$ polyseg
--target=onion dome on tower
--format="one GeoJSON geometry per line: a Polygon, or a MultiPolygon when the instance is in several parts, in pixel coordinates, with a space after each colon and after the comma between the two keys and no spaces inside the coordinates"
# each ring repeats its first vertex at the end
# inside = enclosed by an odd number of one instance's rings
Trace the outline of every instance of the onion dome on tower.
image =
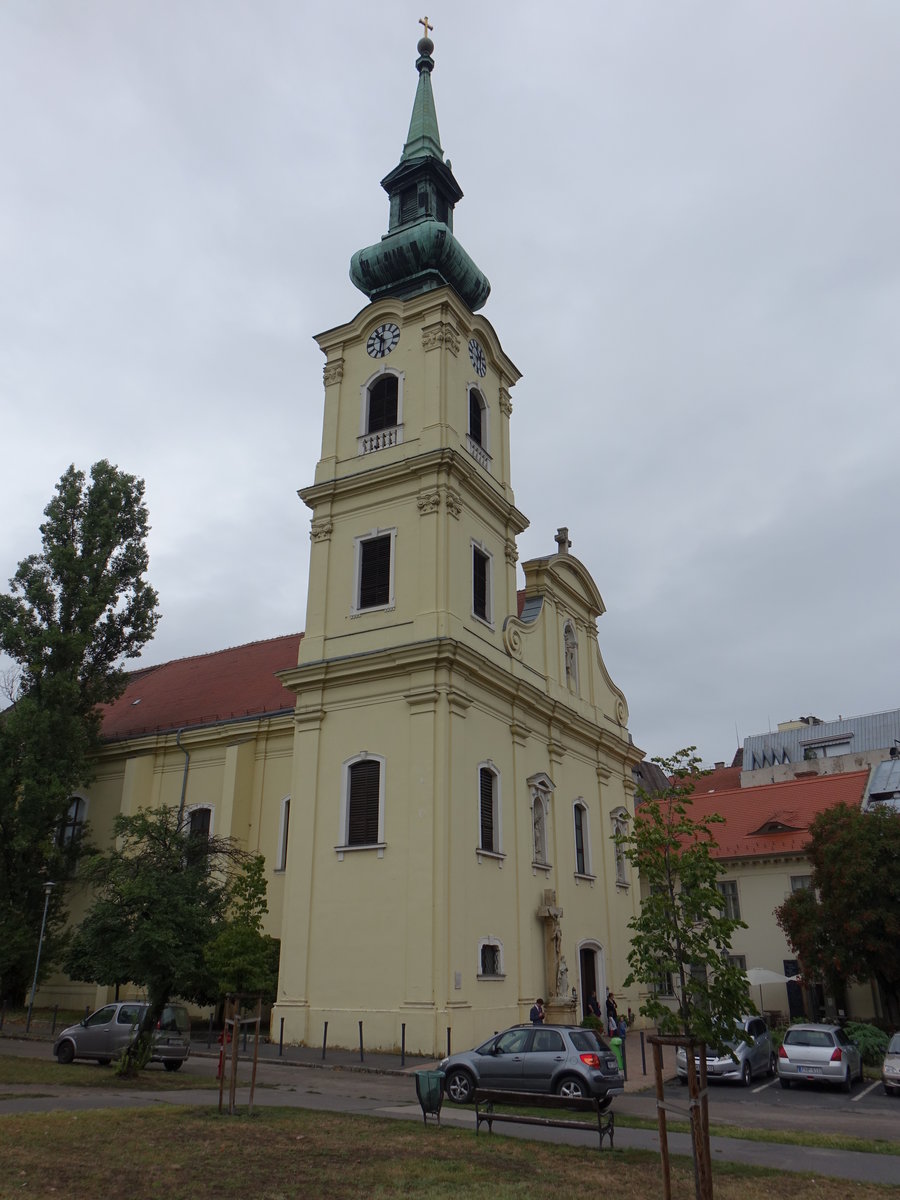
{"type": "Polygon", "coordinates": [[[391,295],[408,298],[449,284],[473,312],[483,307],[491,290],[489,282],[453,235],[453,209],[463,194],[442,151],[431,83],[433,41],[427,36],[430,26],[426,25],[426,35],[417,42],[419,79],[407,138],[399,165],[380,182],[390,197],[389,231],[377,244],[358,251],[350,261],[351,282],[372,300],[391,295]]]}

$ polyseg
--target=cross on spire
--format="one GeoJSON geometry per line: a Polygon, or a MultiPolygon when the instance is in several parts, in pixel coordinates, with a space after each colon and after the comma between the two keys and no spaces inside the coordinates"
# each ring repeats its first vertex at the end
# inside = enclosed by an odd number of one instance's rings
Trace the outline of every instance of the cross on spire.
{"type": "Polygon", "coordinates": [[[419,20],[418,23],[423,25],[424,29],[424,36],[428,37],[430,31],[434,30],[434,26],[429,23],[427,15],[419,20]]]}

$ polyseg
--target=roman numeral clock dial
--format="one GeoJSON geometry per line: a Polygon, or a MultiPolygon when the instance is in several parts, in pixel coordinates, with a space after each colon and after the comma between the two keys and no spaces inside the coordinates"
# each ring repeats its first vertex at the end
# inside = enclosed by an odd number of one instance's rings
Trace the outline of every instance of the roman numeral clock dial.
{"type": "Polygon", "coordinates": [[[366,347],[368,355],[374,358],[384,358],[397,346],[400,334],[400,328],[394,323],[385,323],[375,328],[368,338],[366,347]]]}
{"type": "Polygon", "coordinates": [[[470,360],[472,365],[479,377],[484,377],[486,373],[486,358],[483,350],[478,341],[474,337],[468,341],[468,348],[470,360]]]}

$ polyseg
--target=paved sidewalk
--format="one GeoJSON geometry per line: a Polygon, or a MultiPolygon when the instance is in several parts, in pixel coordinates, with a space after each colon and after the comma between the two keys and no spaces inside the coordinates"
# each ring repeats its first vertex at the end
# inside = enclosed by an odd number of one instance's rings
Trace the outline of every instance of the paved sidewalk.
{"type": "MultiPolygon", "coordinates": [[[[259,1061],[316,1067],[379,1072],[387,1074],[413,1074],[420,1069],[437,1069],[440,1060],[416,1055],[362,1050],[326,1046],[324,1057],[322,1047],[285,1045],[280,1049],[278,1044],[261,1041],[259,1047],[259,1061]]],[[[626,1094],[654,1088],[653,1068],[651,1047],[637,1030],[627,1034],[625,1053],[627,1076],[625,1088],[626,1094]]],[[[192,1039],[192,1056],[218,1056],[221,1050],[216,1036],[195,1035],[192,1039]]],[[[663,1049],[664,1078],[671,1079],[675,1074],[674,1048],[665,1045],[663,1049]]],[[[243,1041],[239,1045],[239,1059],[253,1058],[253,1037],[248,1037],[245,1051],[243,1041]]],[[[460,1051],[470,1047],[459,1046],[460,1051]]]]}

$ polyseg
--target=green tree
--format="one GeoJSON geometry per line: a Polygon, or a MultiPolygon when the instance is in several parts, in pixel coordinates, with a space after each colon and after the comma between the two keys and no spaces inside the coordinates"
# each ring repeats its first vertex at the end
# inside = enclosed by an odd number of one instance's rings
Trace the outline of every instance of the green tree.
{"type": "Polygon", "coordinates": [[[229,993],[260,994],[265,1001],[274,1000],[276,991],[280,942],[276,939],[263,933],[261,927],[263,917],[267,911],[264,857],[258,856],[249,861],[240,875],[234,880],[229,918],[207,947],[205,953],[206,965],[216,983],[220,998],[229,993]]]}
{"type": "Polygon", "coordinates": [[[135,656],[152,636],[158,621],[157,595],[146,581],[148,520],[142,481],[101,460],[92,467],[89,480],[72,465],[60,478],[41,525],[42,551],[21,561],[6,593],[0,595],[0,646],[15,662],[14,704],[0,716],[0,1001],[21,1003],[30,984],[43,911],[45,880],[54,881],[42,967],[51,968],[58,946],[58,932],[65,919],[65,884],[81,849],[79,838],[66,836],[65,821],[73,792],[90,782],[100,737],[100,706],[120,696],[126,679],[120,661],[135,656]]]}
{"type": "Polygon", "coordinates": [[[151,1032],[170,998],[177,996],[203,1004],[215,999],[220,989],[207,961],[208,949],[227,924],[227,916],[234,904],[240,912],[243,899],[263,889],[262,905],[265,912],[262,860],[238,848],[231,839],[197,837],[186,834],[176,809],[163,807],[115,817],[113,849],[85,858],[81,873],[95,897],[86,917],[75,929],[63,963],[70,977],[109,986],[129,981],[147,990],[149,1005],[135,1046],[126,1057],[126,1070],[139,1066],[151,1032]]]}
{"type": "Polygon", "coordinates": [[[653,758],[671,782],[664,790],[651,794],[640,791],[633,829],[618,839],[640,876],[644,890],[640,913],[631,923],[630,973],[624,986],[639,982],[650,990],[640,1009],[665,1034],[681,1034],[718,1046],[735,1036],[735,1021],[750,1008],[745,974],[728,959],[733,931],[745,923],[727,916],[717,882],[721,869],[712,853],[716,846],[712,827],[723,819],[715,814],[702,820],[691,815],[691,795],[702,772],[692,746],[668,758],[653,758]],[[666,1004],[660,995],[662,981],[672,979],[676,1007],[666,1004]]]}
{"type": "Polygon", "coordinates": [[[811,980],[822,979],[833,996],[840,997],[847,983],[875,980],[879,986],[885,1015],[894,1025],[900,1021],[900,961],[896,952],[900,941],[900,812],[884,805],[868,810],[842,803],[818,814],[811,823],[807,851],[812,867],[811,887],[792,894],[776,911],[776,916],[801,964],[804,975],[811,980]]]}

